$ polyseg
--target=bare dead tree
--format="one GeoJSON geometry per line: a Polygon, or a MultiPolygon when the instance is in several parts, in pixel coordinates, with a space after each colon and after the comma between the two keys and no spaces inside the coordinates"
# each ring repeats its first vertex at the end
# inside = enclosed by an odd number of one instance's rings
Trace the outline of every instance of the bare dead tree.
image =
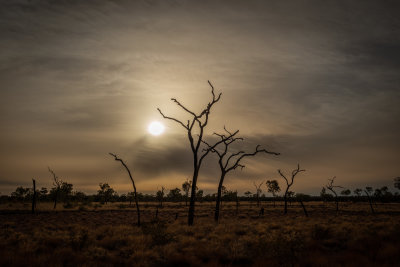
{"type": "Polygon", "coordinates": [[[36,203],[37,194],[36,189],[36,183],[35,179],[32,179],[33,185],[33,189],[32,204],[32,214],[34,214],[35,213],[36,203]]]}
{"type": "Polygon", "coordinates": [[[54,203],[53,209],[56,209],[57,202],[61,187],[62,183],[62,181],[58,178],[53,170],[48,167],[49,172],[52,174],[53,178],[53,184],[55,187],[54,203]]]}
{"type": "Polygon", "coordinates": [[[261,182],[258,186],[254,181],[253,184],[255,186],[256,190],[256,195],[257,207],[261,206],[260,205],[260,201],[259,197],[261,193],[262,192],[261,187],[262,186],[264,182],[261,182]]]}
{"type": "Polygon", "coordinates": [[[287,205],[288,193],[290,188],[293,184],[294,183],[294,179],[298,173],[306,171],[304,169],[300,169],[300,165],[298,163],[297,169],[296,169],[292,171],[290,181],[289,180],[282,172],[279,168],[278,171],[278,172],[282,178],[286,181],[286,185],[287,185],[284,196],[284,214],[287,214],[287,205]]]}
{"type": "Polygon", "coordinates": [[[230,172],[240,167],[242,169],[246,166],[240,163],[244,158],[249,157],[255,156],[259,153],[264,153],[268,154],[279,155],[279,153],[267,151],[266,149],[261,149],[259,144],[257,145],[254,151],[246,153],[245,151],[239,151],[234,153],[230,151],[230,147],[234,142],[239,140],[243,141],[243,138],[238,137],[234,137],[239,131],[238,129],[235,133],[229,132],[224,126],[225,133],[223,134],[213,133],[218,136],[222,142],[218,147],[211,148],[213,147],[207,143],[208,142],[203,141],[211,151],[211,152],[216,154],[218,157],[218,163],[220,170],[220,178],[218,188],[216,204],[214,220],[218,223],[219,216],[221,199],[223,184],[226,175],[230,172]],[[223,149],[218,149],[220,145],[223,149]]]}
{"type": "Polygon", "coordinates": [[[328,185],[327,183],[326,188],[330,191],[335,195],[336,211],[337,213],[339,210],[339,205],[338,196],[335,190],[333,189],[338,188],[343,188],[342,186],[334,185],[334,181],[336,178],[336,176],[335,175],[332,179],[328,179],[328,185]]]}
{"type": "MultiPolygon", "coordinates": [[[[204,159],[209,153],[211,149],[202,150],[201,146],[204,136],[204,130],[208,124],[209,118],[210,113],[213,106],[215,104],[220,100],[222,93],[215,95],[214,88],[210,81],[207,81],[211,88],[212,99],[200,113],[196,113],[190,110],[182,104],[175,98],[170,98],[174,102],[187,113],[190,115],[190,119],[188,119],[186,123],[179,119],[167,116],[158,108],[159,113],[161,114],[163,118],[174,121],[180,125],[186,130],[190,145],[193,156],[193,174],[191,190],[190,203],[188,214],[188,225],[193,225],[195,208],[196,193],[197,181],[200,170],[204,159]]],[[[214,148],[225,140],[221,140],[210,146],[214,148]]],[[[230,135],[227,139],[231,137],[230,135]]]]}
{"type": "Polygon", "coordinates": [[[115,161],[119,161],[125,168],[128,173],[129,176],[133,186],[134,192],[134,196],[137,212],[137,223],[140,228],[141,223],[140,222],[140,210],[138,202],[138,197],[136,188],[135,183],[132,176],[130,171],[129,169],[122,159],[117,156],[116,154],[110,153],[109,154],[114,157],[115,161]]]}

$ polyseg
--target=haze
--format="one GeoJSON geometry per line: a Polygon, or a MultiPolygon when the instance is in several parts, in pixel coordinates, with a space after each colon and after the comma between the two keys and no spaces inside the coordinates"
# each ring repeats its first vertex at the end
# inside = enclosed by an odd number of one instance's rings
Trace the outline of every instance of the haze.
{"type": "MultiPolygon", "coordinates": [[[[239,129],[244,141],[242,147],[253,150],[256,144],[282,154],[278,157],[264,155],[245,160],[246,168],[229,175],[224,184],[229,190],[254,191],[253,182],[279,178],[276,170],[292,171],[299,162],[307,171],[298,177],[293,190],[317,195],[330,177],[337,176],[336,183],[348,188],[387,185],[393,189],[393,178],[399,176],[400,142],[400,32],[399,3],[395,1],[227,1],[0,1],[0,192],[7,195],[20,185],[30,186],[32,177],[36,179],[39,187],[51,187],[51,176],[46,169],[49,165],[60,178],[73,184],[76,191],[95,192],[100,182],[107,182],[119,193],[130,191],[130,181],[122,168],[107,153],[117,153],[131,167],[139,192],[152,193],[162,186],[172,189],[180,186],[192,173],[191,154],[185,130],[170,121],[163,120],[156,108],[185,121],[185,115],[169,99],[174,96],[187,106],[197,111],[210,100],[209,79],[218,91],[224,94],[212,112],[207,134],[222,131],[224,126],[233,131],[239,129]],[[156,137],[149,134],[146,129],[151,121],[160,121],[166,126],[165,133],[156,137]]],[[[201,171],[198,187],[209,193],[216,192],[218,177],[215,158],[210,157],[201,171]]]]}

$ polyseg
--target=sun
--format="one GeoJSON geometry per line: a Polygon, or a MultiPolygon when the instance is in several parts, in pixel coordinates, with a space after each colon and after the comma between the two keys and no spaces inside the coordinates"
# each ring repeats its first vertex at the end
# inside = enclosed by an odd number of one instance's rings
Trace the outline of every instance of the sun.
{"type": "Polygon", "coordinates": [[[160,135],[164,132],[165,128],[163,124],[157,121],[154,121],[150,123],[148,127],[148,132],[152,135],[156,136],[160,135]]]}

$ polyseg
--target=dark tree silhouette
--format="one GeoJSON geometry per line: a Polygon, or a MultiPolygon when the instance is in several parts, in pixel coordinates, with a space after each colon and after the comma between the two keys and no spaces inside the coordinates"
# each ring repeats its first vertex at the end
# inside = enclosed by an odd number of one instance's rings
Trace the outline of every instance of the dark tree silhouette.
{"type": "Polygon", "coordinates": [[[56,209],[57,202],[59,195],[62,183],[62,181],[58,178],[53,170],[48,167],[49,172],[52,174],[53,178],[53,184],[55,188],[54,189],[54,204],[53,209],[56,209]]]}
{"type": "MultiPolygon", "coordinates": [[[[215,95],[214,88],[210,81],[207,81],[211,88],[212,99],[200,113],[196,113],[190,110],[182,104],[175,98],[170,99],[177,104],[181,108],[190,115],[191,118],[187,120],[187,123],[175,118],[167,116],[158,108],[159,113],[166,119],[174,121],[180,125],[186,130],[190,145],[193,156],[193,174],[189,209],[188,214],[188,225],[193,225],[194,219],[195,206],[196,196],[196,189],[198,176],[204,159],[209,153],[211,149],[202,150],[201,146],[204,136],[204,131],[208,123],[209,119],[209,115],[214,104],[215,104],[220,100],[222,93],[215,95]]],[[[213,148],[214,148],[225,140],[221,140],[211,146],[213,148]]],[[[231,137],[229,136],[227,139],[231,137]]]]}
{"type": "Polygon", "coordinates": [[[122,159],[117,156],[116,154],[110,153],[109,154],[114,157],[115,161],[119,161],[125,168],[128,173],[129,176],[133,186],[134,192],[134,196],[137,212],[137,223],[140,228],[141,223],[140,220],[140,210],[138,202],[138,195],[135,184],[133,178],[129,169],[122,159]]]}
{"type": "Polygon", "coordinates": [[[156,193],[156,197],[159,202],[159,207],[163,207],[163,202],[165,193],[164,190],[165,192],[165,187],[162,186],[160,191],[159,189],[156,193]]]}
{"type": "Polygon", "coordinates": [[[287,214],[287,205],[288,193],[291,186],[293,185],[295,176],[298,174],[298,173],[306,171],[304,169],[300,169],[300,165],[298,163],[297,169],[296,169],[292,171],[290,181],[289,180],[282,172],[279,168],[278,171],[278,172],[283,179],[285,180],[287,185],[284,196],[284,214],[287,214]]]}
{"type": "Polygon", "coordinates": [[[266,183],[267,187],[267,191],[273,195],[273,204],[275,208],[275,199],[277,195],[277,193],[281,191],[277,180],[267,180],[266,183]]]}
{"type": "Polygon", "coordinates": [[[335,188],[343,188],[342,186],[334,185],[334,181],[336,178],[336,176],[331,179],[328,179],[328,184],[326,186],[327,189],[333,193],[335,197],[336,209],[337,213],[339,210],[339,205],[338,196],[335,190],[335,188]]]}
{"type": "Polygon", "coordinates": [[[253,184],[256,189],[256,195],[255,193],[257,203],[257,207],[261,206],[260,205],[260,199],[259,197],[262,191],[261,187],[264,183],[265,182],[261,182],[258,186],[254,181],[253,184]]]}
{"type": "Polygon", "coordinates": [[[113,188],[112,189],[108,183],[101,183],[99,184],[100,190],[98,190],[98,194],[101,199],[103,199],[104,203],[107,204],[108,202],[114,194],[115,192],[113,188]]]}
{"type": "Polygon", "coordinates": [[[357,195],[355,196],[360,197],[362,193],[363,190],[359,188],[357,188],[353,191],[354,195],[357,195]]]}
{"type": "Polygon", "coordinates": [[[211,151],[211,152],[216,154],[218,157],[218,163],[220,170],[220,178],[218,188],[216,203],[215,214],[214,218],[216,222],[218,222],[219,216],[221,199],[223,184],[225,178],[228,173],[240,167],[242,169],[246,166],[240,163],[244,158],[249,157],[255,156],[259,153],[264,153],[268,154],[279,155],[279,153],[267,151],[266,149],[260,149],[260,145],[257,145],[254,151],[252,152],[239,151],[234,153],[230,151],[230,147],[234,142],[239,140],[243,141],[243,138],[235,137],[239,130],[233,133],[229,132],[224,126],[225,133],[223,134],[213,133],[218,136],[222,142],[219,146],[213,147],[209,144],[207,142],[203,141],[211,151]],[[220,145],[223,148],[219,149],[220,145]]]}
{"type": "Polygon", "coordinates": [[[167,195],[167,198],[171,201],[181,201],[182,199],[182,194],[180,192],[182,191],[178,188],[174,188],[176,189],[171,189],[167,195]]]}

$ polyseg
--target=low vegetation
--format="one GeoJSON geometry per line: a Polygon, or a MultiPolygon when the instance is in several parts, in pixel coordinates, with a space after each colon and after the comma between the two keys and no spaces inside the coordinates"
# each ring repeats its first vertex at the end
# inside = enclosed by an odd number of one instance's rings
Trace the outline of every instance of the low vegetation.
{"type": "Polygon", "coordinates": [[[54,212],[52,202],[38,202],[36,214],[29,214],[31,206],[19,202],[0,205],[0,266],[7,266],[164,266],[246,266],[394,266],[400,261],[400,204],[394,203],[376,204],[376,214],[372,214],[366,202],[353,203],[349,202],[342,203],[341,208],[337,213],[335,203],[306,202],[310,217],[304,216],[301,206],[297,203],[289,204],[290,213],[283,215],[284,202],[279,201],[274,208],[273,202],[262,202],[266,215],[260,215],[258,207],[250,202],[242,202],[237,213],[235,202],[226,202],[221,208],[219,224],[214,223],[214,202],[205,202],[197,205],[196,219],[200,222],[192,226],[187,226],[187,208],[184,202],[164,202],[162,209],[157,202],[146,202],[141,204],[142,227],[137,227],[134,222],[137,214],[134,205],[118,202],[106,204],[96,203],[80,203],[71,208],[64,208],[59,205],[54,212]]]}

